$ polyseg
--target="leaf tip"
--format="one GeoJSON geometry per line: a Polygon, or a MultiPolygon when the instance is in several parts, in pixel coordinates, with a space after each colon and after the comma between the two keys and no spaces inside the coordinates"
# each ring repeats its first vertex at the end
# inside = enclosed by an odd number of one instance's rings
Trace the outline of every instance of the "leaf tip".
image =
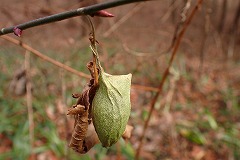
{"type": "Polygon", "coordinates": [[[104,10],[101,10],[96,12],[90,15],[93,17],[95,16],[102,17],[114,17],[114,15],[113,14],[108,12],[104,10]]]}

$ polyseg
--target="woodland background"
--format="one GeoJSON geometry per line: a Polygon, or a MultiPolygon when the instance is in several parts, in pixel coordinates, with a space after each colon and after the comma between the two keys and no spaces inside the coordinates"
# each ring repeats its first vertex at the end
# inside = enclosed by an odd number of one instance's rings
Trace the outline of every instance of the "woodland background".
{"type": "MultiPolygon", "coordinates": [[[[96,36],[99,43],[100,58],[106,71],[112,74],[121,74],[132,73],[134,86],[131,91],[132,112],[129,123],[134,126],[133,135],[127,144],[122,140],[111,148],[105,149],[98,145],[85,155],[79,155],[68,149],[67,145],[73,129],[73,118],[66,115],[67,109],[76,101],[71,97],[71,93],[80,93],[86,83],[87,79],[65,71],[33,55],[30,56],[30,69],[31,99],[26,93],[26,77],[23,69],[26,62],[25,50],[20,47],[0,38],[0,152],[0,159],[35,159],[39,160],[78,159],[133,159],[143,129],[143,125],[149,112],[149,104],[155,93],[169,60],[170,54],[167,50],[171,45],[177,27],[182,28],[181,20],[188,16],[197,0],[163,0],[157,1],[126,5],[107,10],[114,14],[115,18],[105,18],[93,17],[96,28],[96,36]],[[29,129],[28,113],[28,105],[32,105],[33,112],[34,127],[29,129]],[[154,87],[148,88],[139,87],[139,85],[154,87]],[[35,137],[30,138],[29,130],[35,137]]],[[[240,0],[209,0],[204,1],[188,28],[182,40],[169,77],[163,88],[163,93],[158,99],[147,130],[141,154],[141,159],[185,160],[189,159],[224,160],[240,159],[240,35],[239,19],[240,15],[240,0]]],[[[22,37],[18,38],[11,34],[10,36],[18,39],[50,57],[82,72],[87,73],[86,63],[91,60],[92,55],[89,46],[88,36],[90,29],[84,18],[77,17],[70,19],[25,30],[22,37]]],[[[35,0],[1,0],[0,11],[0,20],[1,28],[11,26],[41,17],[96,3],[92,1],[73,0],[63,1],[43,0],[39,1],[35,0]]]]}

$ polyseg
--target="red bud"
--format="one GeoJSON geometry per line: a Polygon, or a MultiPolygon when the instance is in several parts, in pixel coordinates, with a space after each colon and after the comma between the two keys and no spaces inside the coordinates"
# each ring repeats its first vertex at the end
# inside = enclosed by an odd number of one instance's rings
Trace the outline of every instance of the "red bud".
{"type": "Polygon", "coordinates": [[[20,37],[22,33],[22,30],[17,27],[14,27],[13,31],[16,36],[20,37]]]}
{"type": "Polygon", "coordinates": [[[96,12],[90,15],[93,17],[95,16],[104,17],[114,17],[114,15],[104,10],[101,10],[96,12]]]}

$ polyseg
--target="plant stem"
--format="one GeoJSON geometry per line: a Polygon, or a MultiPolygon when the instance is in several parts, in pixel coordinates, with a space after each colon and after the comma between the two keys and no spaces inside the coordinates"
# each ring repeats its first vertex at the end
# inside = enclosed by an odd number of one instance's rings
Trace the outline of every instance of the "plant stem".
{"type": "Polygon", "coordinates": [[[10,33],[12,33],[14,28],[16,27],[22,30],[23,30],[45,24],[63,20],[78,16],[86,15],[90,15],[96,12],[104,9],[111,8],[118,6],[136,2],[149,1],[151,0],[111,0],[113,1],[105,2],[101,3],[85,7],[80,8],[73,10],[60,13],[44,17],[30,21],[14,26],[6,28],[2,28],[0,31],[0,36],[3,35],[10,33]]]}
{"type": "Polygon", "coordinates": [[[176,41],[174,45],[168,65],[165,71],[164,72],[163,77],[159,85],[158,89],[159,89],[158,91],[152,100],[150,104],[150,110],[146,122],[145,120],[143,131],[139,141],[139,145],[136,152],[135,159],[138,160],[140,155],[141,147],[142,149],[143,141],[144,137],[147,130],[148,125],[152,114],[154,110],[155,103],[156,103],[158,98],[162,92],[162,89],[165,82],[169,74],[169,70],[172,65],[174,59],[177,53],[177,51],[178,49],[183,36],[186,31],[186,30],[191,22],[196,12],[200,6],[203,0],[198,0],[198,1],[195,7],[192,11],[190,15],[185,22],[182,29],[179,34],[177,38],[176,36],[176,41]]]}
{"type": "Polygon", "coordinates": [[[25,49],[26,50],[30,51],[32,53],[45,61],[46,61],[66,70],[69,72],[81,77],[87,78],[91,78],[90,77],[89,75],[82,72],[76,70],[64,64],[49,57],[40,52],[26,44],[21,42],[21,41],[15,39],[5,35],[0,37],[19,46],[25,49]]]}
{"type": "Polygon", "coordinates": [[[32,86],[30,70],[31,69],[30,66],[30,53],[27,49],[25,52],[25,67],[27,83],[26,84],[26,98],[28,114],[29,128],[29,135],[30,147],[30,151],[31,155],[33,153],[34,141],[34,125],[33,114],[32,97],[32,86]]]}
{"type": "MultiPolygon", "coordinates": [[[[6,40],[25,49],[29,51],[43,60],[48,62],[67,71],[80,77],[89,78],[87,79],[91,78],[90,76],[82,72],[76,70],[68,66],[53,59],[47,56],[33,48],[28,45],[6,35],[2,36],[1,37],[1,38],[6,40]]],[[[158,88],[148,86],[144,86],[135,84],[132,84],[132,88],[138,90],[142,90],[146,91],[157,92],[158,90],[158,88]]],[[[93,49],[92,50],[93,52],[97,52],[93,49]]]]}
{"type": "Polygon", "coordinates": [[[98,74],[97,65],[97,61],[99,62],[97,51],[96,53],[94,52],[96,49],[96,43],[95,30],[94,26],[90,18],[87,16],[87,18],[91,27],[91,37],[89,38],[91,45],[92,48],[93,46],[92,54],[93,52],[93,61],[94,77],[94,86],[98,86],[98,74]]]}

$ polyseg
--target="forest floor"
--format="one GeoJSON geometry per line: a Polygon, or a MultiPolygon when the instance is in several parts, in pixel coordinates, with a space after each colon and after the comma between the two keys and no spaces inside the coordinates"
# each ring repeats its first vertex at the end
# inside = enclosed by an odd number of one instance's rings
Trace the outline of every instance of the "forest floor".
{"type": "MultiPolygon", "coordinates": [[[[107,10],[115,15],[114,19],[93,17],[99,44],[100,59],[106,71],[112,74],[122,74],[133,73],[132,83],[136,86],[131,89],[132,114],[128,123],[134,127],[132,136],[128,142],[121,141],[109,149],[103,149],[99,144],[85,155],[79,155],[68,149],[67,145],[72,132],[74,121],[72,117],[66,116],[67,109],[76,102],[71,96],[72,93],[80,92],[86,84],[87,79],[67,72],[35,56],[31,56],[31,68],[32,98],[34,125],[34,139],[32,151],[29,147],[29,132],[28,111],[26,105],[26,95],[24,91],[19,94],[16,90],[10,90],[10,85],[14,76],[25,64],[24,50],[0,38],[0,62],[1,70],[0,81],[1,85],[0,94],[0,159],[35,159],[39,160],[76,159],[80,158],[85,159],[132,159],[139,144],[139,138],[142,133],[144,122],[149,112],[149,104],[156,92],[152,90],[145,90],[136,85],[146,86],[157,88],[168,63],[170,52],[165,52],[171,44],[176,27],[181,19],[180,14],[184,5],[179,2],[176,8],[171,9],[169,1],[159,1],[142,3],[138,5],[134,4],[119,7],[107,10]]],[[[205,8],[210,5],[205,3],[197,14],[181,42],[178,54],[170,71],[170,75],[163,89],[163,93],[157,101],[146,135],[141,154],[142,159],[202,160],[240,159],[240,151],[240,42],[239,29],[233,34],[229,34],[229,27],[232,22],[236,8],[233,2],[229,8],[233,12],[228,12],[222,32],[215,30],[218,20],[211,17],[219,17],[219,10],[213,7],[210,16],[205,8]],[[208,21],[207,16],[213,18],[208,21]]],[[[89,74],[86,65],[91,59],[88,37],[90,30],[85,18],[76,18],[33,28],[23,31],[23,36],[18,39],[47,55],[82,72],[89,74]]],[[[26,0],[22,2],[15,0],[1,0],[0,12],[1,28],[11,26],[37,18],[72,9],[78,8],[80,5],[77,0],[67,1],[47,1],[26,0]]],[[[190,7],[190,11],[195,4],[194,0],[190,7]]],[[[24,83],[16,82],[21,88],[24,83]]],[[[8,36],[16,38],[13,34],[8,36]]]]}

